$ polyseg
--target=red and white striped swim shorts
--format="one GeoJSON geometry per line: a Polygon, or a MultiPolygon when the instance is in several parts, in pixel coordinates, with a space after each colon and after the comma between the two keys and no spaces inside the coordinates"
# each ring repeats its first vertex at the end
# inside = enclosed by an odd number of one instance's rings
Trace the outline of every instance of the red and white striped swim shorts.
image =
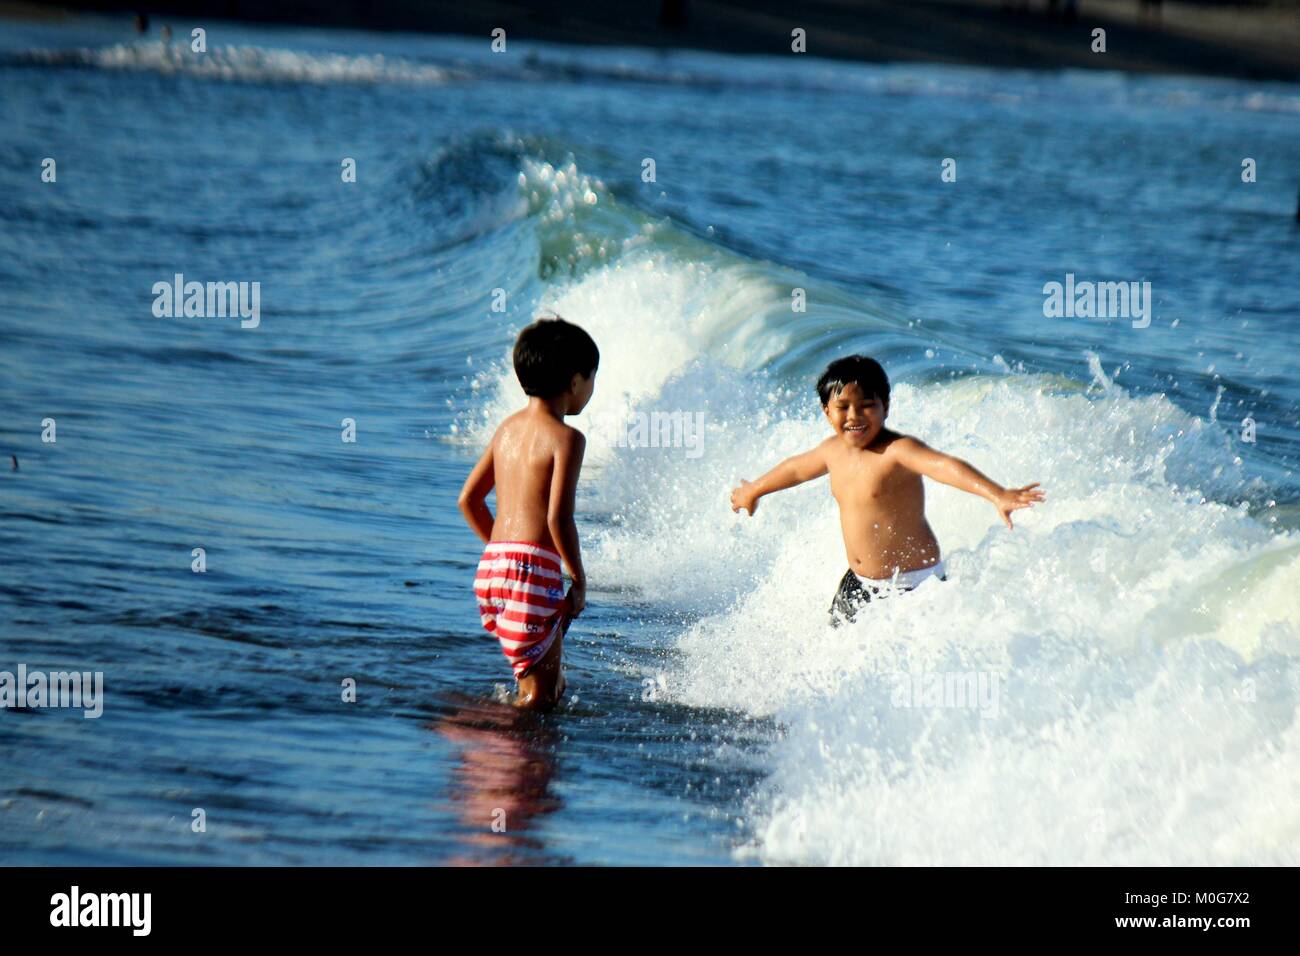
{"type": "Polygon", "coordinates": [[[564,592],[560,556],[550,548],[526,542],[499,541],[488,544],[478,565],[474,587],[484,629],[497,637],[516,679],[523,677],[531,666],[543,657],[566,628],[569,618],[564,592]]]}

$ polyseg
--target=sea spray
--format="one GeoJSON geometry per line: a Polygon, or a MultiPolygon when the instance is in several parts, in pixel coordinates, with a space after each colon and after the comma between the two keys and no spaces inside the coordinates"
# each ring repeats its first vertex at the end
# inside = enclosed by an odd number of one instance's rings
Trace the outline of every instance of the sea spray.
{"type": "MultiPolygon", "coordinates": [[[[805,381],[818,372],[816,353],[792,350],[802,329],[815,341],[824,327],[775,317],[779,293],[735,263],[690,261],[666,249],[630,244],[603,264],[579,269],[547,290],[547,305],[591,331],[603,349],[596,395],[579,428],[648,408],[696,409],[707,414],[707,452],[697,459],[601,444],[592,448],[582,491],[584,545],[594,587],[626,616],[649,610],[676,618],[652,676],[660,700],[775,719],[779,730],[756,759],[767,776],[750,798],[740,854],[774,862],[869,864],[972,863],[1300,863],[1300,812],[1284,798],[1300,775],[1295,696],[1300,677],[1300,537],[1272,532],[1242,499],[1252,481],[1224,430],[1175,406],[1166,396],[1130,394],[1095,353],[1081,357],[1076,377],[1005,373],[896,386],[889,425],[975,463],[1005,483],[1041,481],[1053,497],[1006,529],[986,502],[927,481],[928,515],[944,550],[950,578],[876,604],[851,627],[829,629],[826,609],[845,562],[835,506],[823,481],[767,498],[753,519],[730,513],[727,489],[826,437],[827,427],[805,381]],[[896,694],[899,674],[978,675],[997,688],[996,709],[896,694]]],[[[927,341],[864,311],[858,330],[841,314],[836,341],[863,351],[927,341]]],[[[490,394],[482,419],[493,421],[522,402],[503,362],[480,377],[490,394]]]]}

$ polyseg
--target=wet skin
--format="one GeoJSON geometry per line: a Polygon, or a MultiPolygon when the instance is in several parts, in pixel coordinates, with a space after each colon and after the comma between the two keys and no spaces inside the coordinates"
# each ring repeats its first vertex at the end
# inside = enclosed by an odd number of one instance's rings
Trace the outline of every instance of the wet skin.
{"type": "Polygon", "coordinates": [[[885,428],[889,407],[876,396],[868,396],[857,383],[848,383],[822,407],[833,434],[809,452],[787,459],[755,482],[744,481],[731,495],[732,511],[744,510],[753,515],[760,497],[829,474],[831,491],[840,508],[841,528],[847,557],[852,570],[863,577],[879,579],[932,566],[941,559],[939,544],[925,517],[923,475],[985,498],[992,503],[1010,529],[1010,512],[1044,500],[1044,493],[1034,484],[1015,489],[1004,488],[966,462],[935,450],[916,439],[885,428]]]}
{"type": "MultiPolygon", "coordinates": [[[[528,406],[504,420],[461,490],[459,505],[469,525],[484,542],[509,541],[534,543],[556,551],[573,579],[565,608],[575,618],[585,607],[586,580],[574,516],[576,488],[585,449],[585,439],[581,432],[564,423],[564,417],[582,412],[594,392],[595,372],[590,377],[574,374],[569,389],[551,398],[530,397],[528,406]],[[494,517],[485,500],[495,486],[498,512],[494,517]]],[[[560,635],[544,657],[519,678],[516,706],[529,709],[551,709],[564,691],[560,635]]]]}

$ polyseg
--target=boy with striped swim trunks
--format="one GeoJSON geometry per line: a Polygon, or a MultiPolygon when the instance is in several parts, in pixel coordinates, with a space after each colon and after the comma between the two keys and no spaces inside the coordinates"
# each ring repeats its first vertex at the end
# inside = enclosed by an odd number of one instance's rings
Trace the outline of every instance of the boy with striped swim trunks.
{"type": "Polygon", "coordinates": [[[911,590],[929,577],[945,578],[938,542],[926,518],[923,476],[987,499],[1011,529],[1010,513],[1045,500],[1037,483],[1007,490],[966,462],[933,449],[917,439],[885,428],[891,388],[885,372],[876,360],[857,354],[831,362],[817,383],[818,396],[833,434],[810,451],[788,458],[755,482],[743,481],[731,494],[732,511],[746,510],[752,517],[760,497],[826,475],[840,511],[841,528],[849,565],[831,605],[831,623],[850,620],[865,603],[893,592],[911,590]]]}
{"type": "Polygon", "coordinates": [[[585,607],[586,582],[574,515],[576,488],[585,449],[584,435],[564,422],[565,416],[579,414],[591,398],[600,353],[587,332],[560,318],[538,320],[520,332],[513,354],[515,372],[528,398],[528,405],[504,420],[463,486],[458,505],[470,526],[486,544],[475,578],[474,589],[484,629],[496,636],[518,683],[517,707],[547,711],[558,703],[565,689],[560,650],[568,625],[585,607]],[[485,498],[496,487],[497,513],[494,518],[485,498]],[[573,582],[566,597],[563,591],[562,568],[567,568],[573,582]]]}

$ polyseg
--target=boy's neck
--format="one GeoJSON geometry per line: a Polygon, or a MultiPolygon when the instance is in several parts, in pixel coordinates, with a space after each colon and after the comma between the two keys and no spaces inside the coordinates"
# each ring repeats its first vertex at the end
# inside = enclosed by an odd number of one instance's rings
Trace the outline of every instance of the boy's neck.
{"type": "Polygon", "coordinates": [[[568,395],[562,394],[549,398],[543,398],[536,396],[530,396],[528,407],[529,412],[546,414],[561,421],[568,413],[568,395]]]}
{"type": "Polygon", "coordinates": [[[863,453],[878,453],[898,437],[898,434],[887,427],[883,427],[866,447],[858,448],[846,441],[845,443],[851,451],[855,451],[863,453]]]}

